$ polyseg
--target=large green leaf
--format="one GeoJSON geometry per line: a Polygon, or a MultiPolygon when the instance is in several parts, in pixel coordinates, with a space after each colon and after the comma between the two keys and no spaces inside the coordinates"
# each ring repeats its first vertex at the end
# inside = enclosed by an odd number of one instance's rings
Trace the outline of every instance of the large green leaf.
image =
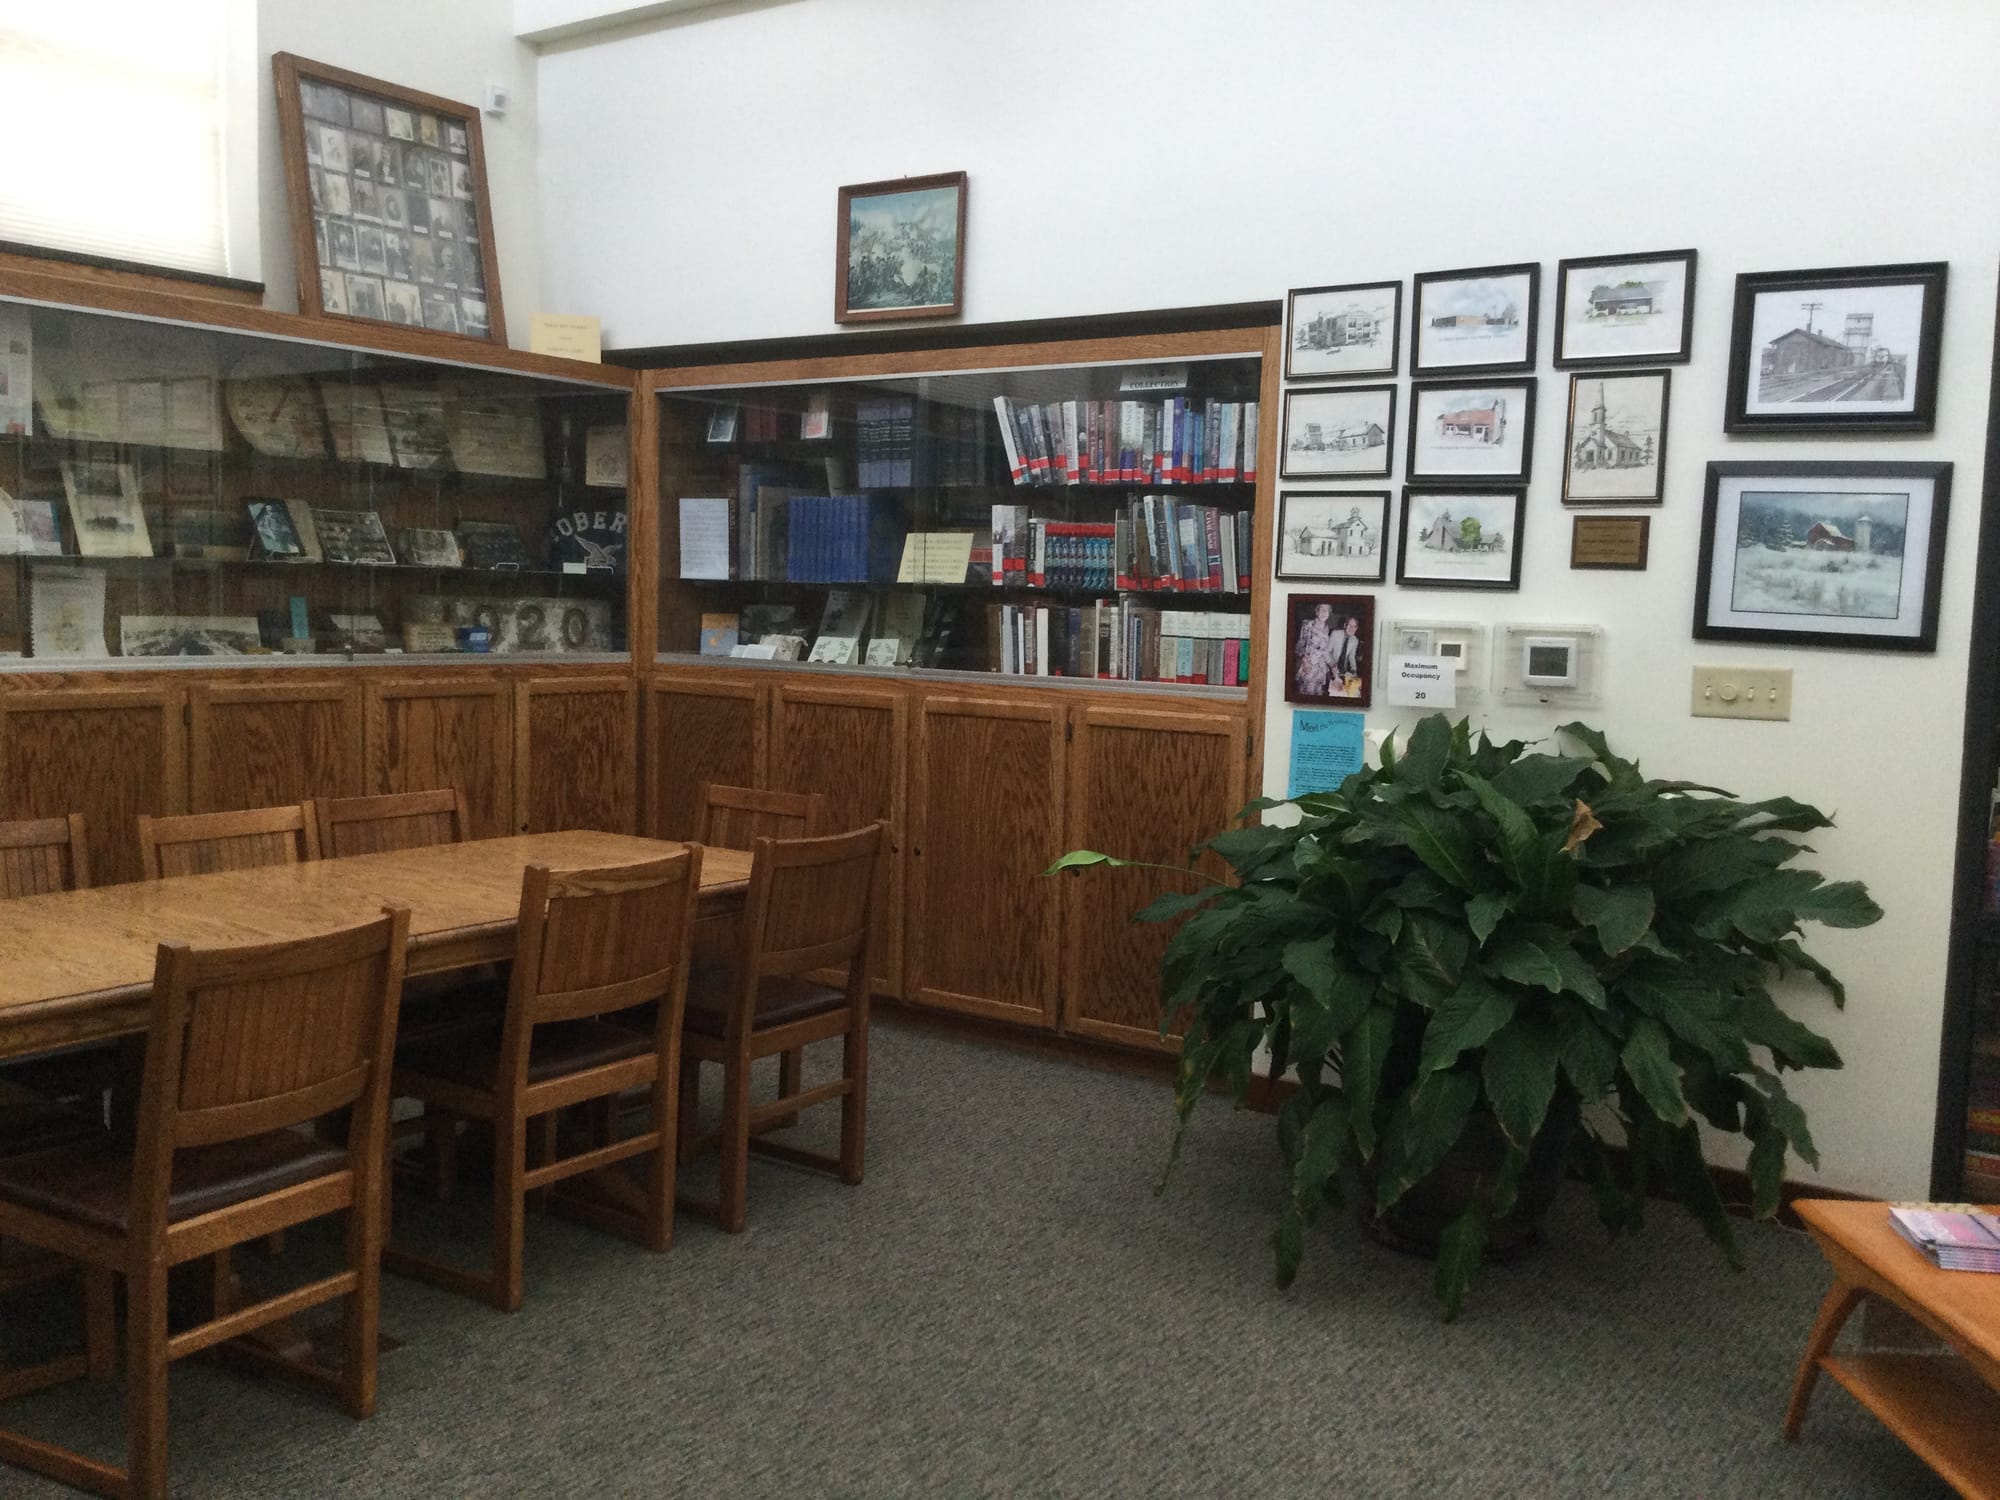
{"type": "Polygon", "coordinates": [[[1347,1032],[1341,1043],[1341,1084],[1350,1104],[1350,1124],[1357,1145],[1364,1155],[1372,1155],[1376,1145],[1375,1115],[1382,1075],[1393,1038],[1396,1010],[1391,1005],[1371,1005],[1352,1029],[1347,1032]]]}
{"type": "Polygon", "coordinates": [[[1439,876],[1459,890],[1470,892],[1479,888],[1479,850],[1464,822],[1447,811],[1419,803],[1407,803],[1396,810],[1396,824],[1411,851],[1439,876]]]}
{"type": "Polygon", "coordinates": [[[1420,1069],[1428,1072],[1451,1067],[1465,1050],[1480,1047],[1515,1016],[1516,998],[1492,986],[1476,972],[1468,972],[1456,990],[1434,1007],[1423,1037],[1420,1069]]]}
{"type": "Polygon", "coordinates": [[[1572,895],[1572,911],[1577,920],[1591,927],[1606,955],[1615,957],[1629,950],[1651,928],[1655,913],[1654,893],[1648,885],[1627,883],[1606,887],[1579,884],[1572,895]]]}
{"type": "Polygon", "coordinates": [[[1420,911],[1409,913],[1396,946],[1395,982],[1402,995],[1426,1006],[1437,1004],[1458,987],[1470,944],[1462,924],[1420,911]]]}
{"type": "Polygon", "coordinates": [[[1846,987],[1824,964],[1809,954],[1797,940],[1788,938],[1778,942],[1774,946],[1781,968],[1801,970],[1812,975],[1828,991],[1837,1007],[1844,1007],[1846,999],[1846,987]]]}
{"type": "Polygon", "coordinates": [[[1721,1248],[1734,1269],[1742,1270],[1743,1260],[1729,1215],[1703,1157],[1698,1127],[1692,1122],[1662,1136],[1662,1163],[1679,1200],[1696,1218],[1710,1238],[1721,1248]]]}
{"type": "Polygon", "coordinates": [[[1551,1022],[1518,1016],[1513,1024],[1498,1032],[1487,1042],[1482,1068],[1485,1096],[1509,1141],[1523,1154],[1529,1150],[1543,1122],[1556,1088],[1560,1033],[1551,1022]]]}
{"type": "Polygon", "coordinates": [[[1384,1212],[1436,1168],[1461,1135],[1479,1094],[1479,1079],[1470,1072],[1425,1073],[1417,1085],[1403,1095],[1392,1112],[1382,1145],[1382,1165],[1378,1184],[1376,1212],[1384,1212]]]}
{"type": "Polygon", "coordinates": [[[1193,892],[1165,891],[1132,915],[1131,920],[1137,923],[1158,923],[1168,921],[1208,905],[1225,893],[1228,887],[1213,887],[1193,892]]]}
{"type": "Polygon", "coordinates": [[[1435,790],[1452,753],[1452,731],[1443,715],[1429,715],[1417,723],[1400,760],[1394,767],[1395,778],[1399,783],[1435,790]]]}
{"type": "Polygon", "coordinates": [[[1819,1167],[1819,1157],[1803,1110],[1790,1097],[1781,1079],[1774,1074],[1759,1069],[1755,1075],[1756,1086],[1764,1096],[1765,1106],[1772,1122],[1784,1135],[1797,1155],[1811,1166],[1819,1167]]]}
{"type": "Polygon", "coordinates": [[[1594,970],[1584,957],[1569,946],[1552,942],[1547,945],[1547,952],[1561,974],[1563,991],[1578,996],[1596,1008],[1603,1008],[1607,1003],[1606,993],[1594,970]]]}
{"type": "Polygon", "coordinates": [[[1314,1221],[1328,1181],[1337,1177],[1341,1169],[1349,1139],[1348,1122],[1349,1108],[1347,1100],[1339,1094],[1329,1093],[1320,1100],[1302,1134],[1300,1152],[1294,1168],[1292,1198],[1294,1209],[1307,1225],[1314,1221]]]}
{"type": "Polygon", "coordinates": [[[1881,908],[1869,898],[1864,887],[1855,881],[1823,884],[1821,875],[1809,870],[1776,870],[1733,891],[1724,912],[1736,929],[1752,941],[1775,941],[1788,935],[1802,921],[1817,921],[1834,927],[1857,928],[1875,923],[1882,915],[1881,908]]]}
{"type": "Polygon", "coordinates": [[[1649,1017],[1640,1017],[1633,1025],[1619,1057],[1624,1070],[1654,1116],[1670,1125],[1679,1125],[1688,1120],[1687,1105],[1682,1095],[1678,1070],[1672,1059],[1668,1033],[1661,1023],[1649,1017]]]}
{"type": "Polygon", "coordinates": [[[1610,1093],[1619,1062],[1618,1048],[1589,1015],[1573,1009],[1561,1025],[1558,1048],[1562,1068],[1579,1097],[1588,1102],[1598,1101],[1610,1093]]]}
{"type": "Polygon", "coordinates": [[[1760,877],[1780,867],[1793,852],[1782,840],[1758,838],[1741,834],[1731,834],[1684,845],[1657,863],[1654,880],[1661,897],[1673,902],[1704,893],[1724,891],[1760,877]]]}
{"type": "Polygon", "coordinates": [[[1510,909],[1510,897],[1500,892],[1482,892],[1465,902],[1465,920],[1475,942],[1483,945],[1510,909]]]}
{"type": "Polygon", "coordinates": [[[1746,1128],[1753,1142],[1748,1164],[1748,1173],[1752,1189],[1752,1212],[1754,1217],[1764,1219],[1774,1216],[1781,1204],[1784,1166],[1787,1152],[1787,1142],[1784,1133],[1771,1122],[1767,1112],[1755,1108],[1747,1115],[1746,1128]]]}
{"type": "Polygon", "coordinates": [[[1528,935],[1516,929],[1500,933],[1486,948],[1483,955],[1491,971],[1514,982],[1558,993],[1564,986],[1564,972],[1552,954],[1552,945],[1544,934],[1528,935]]]}
{"type": "Polygon", "coordinates": [[[1569,804],[1567,794],[1578,778],[1591,768],[1592,762],[1586,758],[1539,754],[1523,757],[1507,766],[1491,778],[1494,789],[1515,803],[1527,806],[1559,800],[1566,814],[1569,804]]]}
{"type": "Polygon", "coordinates": [[[1460,1310],[1472,1277],[1480,1265],[1488,1232],[1488,1212],[1484,1200],[1476,1197],[1441,1235],[1435,1278],[1435,1292],[1441,1305],[1443,1321],[1454,1321],[1460,1310]]]}

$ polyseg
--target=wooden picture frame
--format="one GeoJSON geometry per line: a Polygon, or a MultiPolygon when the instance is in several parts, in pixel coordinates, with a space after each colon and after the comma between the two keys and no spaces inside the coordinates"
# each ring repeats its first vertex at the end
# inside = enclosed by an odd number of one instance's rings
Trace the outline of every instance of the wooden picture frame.
{"type": "Polygon", "coordinates": [[[835,256],[835,322],[842,324],[882,321],[957,317],[962,312],[968,173],[960,171],[842,186],[839,190],[835,256]],[[939,213],[950,226],[950,267],[920,263],[921,281],[914,287],[904,286],[899,262],[909,255],[874,257],[867,247],[869,237],[880,233],[882,225],[868,223],[869,213],[857,217],[857,205],[909,232],[934,235],[939,213]],[[942,194],[955,195],[955,207],[946,203],[942,194]],[[950,287],[948,300],[941,295],[946,281],[950,287]]]}
{"type": "Polygon", "coordinates": [[[1537,381],[1532,375],[1419,382],[1411,386],[1405,478],[1409,483],[1428,482],[1457,485],[1524,484],[1531,478],[1537,381]]]}
{"type": "Polygon", "coordinates": [[[1414,276],[1410,367],[1412,375],[1530,372],[1535,366],[1539,310],[1540,262],[1532,262],[1422,273],[1414,276]]]}
{"type": "Polygon", "coordinates": [[[1386,581],[1391,503],[1390,491],[1280,490],[1274,576],[1293,580],[1347,583],[1381,583],[1386,581]]]}
{"type": "Polygon", "coordinates": [[[1288,702],[1309,707],[1364,709],[1371,707],[1374,670],[1374,597],[1370,595],[1339,595],[1291,593],[1286,598],[1284,699],[1288,702]]]}
{"type": "Polygon", "coordinates": [[[1293,289],[1288,293],[1284,377],[1287,381],[1312,381],[1355,378],[1394,379],[1399,372],[1403,284],[1396,280],[1293,289]]]}
{"type": "Polygon", "coordinates": [[[1934,429],[1947,265],[1942,261],[1834,269],[1740,274],[1736,280],[1724,425],[1730,433],[1928,433],[1934,429]]]}
{"type": "Polygon", "coordinates": [[[1693,626],[1695,639],[1932,653],[1936,646],[1952,464],[1947,462],[1815,461],[1710,462],[1707,468],[1693,626]]]}
{"type": "Polygon", "coordinates": [[[1601,368],[1684,363],[1690,361],[1697,251],[1682,250],[1562,259],[1557,266],[1554,365],[1558,368],[1601,368]]]}
{"type": "Polygon", "coordinates": [[[347,317],[506,345],[501,289],[479,112],[475,107],[279,51],[272,61],[301,314],[316,317],[347,317]]]}
{"type": "Polygon", "coordinates": [[[1656,505],[1663,503],[1672,371],[1613,368],[1570,375],[1569,410],[1563,457],[1563,503],[1570,507],[1656,505]]]}
{"type": "Polygon", "coordinates": [[[1413,484],[1404,486],[1400,518],[1396,581],[1400,586],[1437,589],[1519,590],[1527,488],[1519,486],[1500,489],[1466,486],[1413,484]],[[1476,517],[1483,540],[1489,543],[1496,525],[1501,528],[1501,546],[1468,545],[1463,522],[1476,517]]]}

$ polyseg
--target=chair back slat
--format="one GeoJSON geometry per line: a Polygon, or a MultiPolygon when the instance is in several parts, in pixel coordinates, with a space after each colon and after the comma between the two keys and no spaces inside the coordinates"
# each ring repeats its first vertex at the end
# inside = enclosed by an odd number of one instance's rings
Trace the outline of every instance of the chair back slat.
{"type": "Polygon", "coordinates": [[[319,858],[319,840],[311,801],[301,804],[270,808],[165,817],[139,816],[138,831],[142,868],[146,878],[155,879],[309,861],[319,858]]]}
{"type": "Polygon", "coordinates": [[[703,820],[701,838],[704,845],[749,852],[758,837],[786,839],[818,836],[824,832],[827,815],[824,795],[789,793],[710,783],[702,785],[703,820]]]}
{"type": "Polygon", "coordinates": [[[463,795],[452,788],[316,801],[321,858],[333,858],[463,842],[468,836],[468,813],[463,795]]]}
{"type": "Polygon", "coordinates": [[[67,817],[0,822],[0,898],[14,898],[89,887],[90,882],[82,816],[73,813],[67,817]]]}
{"type": "Polygon", "coordinates": [[[247,1138],[293,1127],[351,1105],[370,1128],[350,1130],[350,1153],[375,1149],[361,1139],[381,1127],[409,929],[409,910],[395,907],[373,922],[284,943],[200,950],[163,943],[158,952],[145,1075],[138,1114],[139,1160],[135,1172],[135,1223],[142,1211],[162,1216],[174,1150],[247,1138]]]}
{"type": "Polygon", "coordinates": [[[595,870],[555,871],[532,865],[525,875],[508,1022],[508,1042],[514,1042],[518,1012],[521,1046],[531,1025],[609,1014],[654,1000],[670,1000],[684,994],[690,926],[699,889],[703,847],[694,843],[662,859],[595,870]]]}
{"type": "Polygon", "coordinates": [[[755,847],[747,902],[745,974],[755,976],[798,974],[826,966],[863,961],[873,919],[887,825],[879,822],[847,834],[800,840],[759,840],[755,847]]]}

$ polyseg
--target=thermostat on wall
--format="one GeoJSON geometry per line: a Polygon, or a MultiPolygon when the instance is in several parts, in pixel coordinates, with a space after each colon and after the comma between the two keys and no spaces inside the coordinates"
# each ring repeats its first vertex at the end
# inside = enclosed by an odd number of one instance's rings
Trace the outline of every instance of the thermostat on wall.
{"type": "Polygon", "coordinates": [[[1530,635],[1520,640],[1521,681],[1527,686],[1538,688],[1574,688],[1579,680],[1579,641],[1573,636],[1530,635]]]}
{"type": "Polygon", "coordinates": [[[1595,625],[1509,622],[1495,627],[1496,641],[1493,653],[1493,689],[1501,702],[1524,706],[1560,703],[1570,708],[1594,705],[1604,680],[1604,631],[1595,625]]]}

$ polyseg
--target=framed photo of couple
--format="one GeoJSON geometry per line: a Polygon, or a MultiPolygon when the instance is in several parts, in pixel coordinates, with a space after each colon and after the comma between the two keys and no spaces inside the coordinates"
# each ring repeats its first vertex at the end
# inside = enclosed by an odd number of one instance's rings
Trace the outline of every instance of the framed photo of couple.
{"type": "Polygon", "coordinates": [[[1293,593],[1287,597],[1287,663],[1285,694],[1286,701],[1306,706],[1369,708],[1373,670],[1374,600],[1372,596],[1293,593]]]}

